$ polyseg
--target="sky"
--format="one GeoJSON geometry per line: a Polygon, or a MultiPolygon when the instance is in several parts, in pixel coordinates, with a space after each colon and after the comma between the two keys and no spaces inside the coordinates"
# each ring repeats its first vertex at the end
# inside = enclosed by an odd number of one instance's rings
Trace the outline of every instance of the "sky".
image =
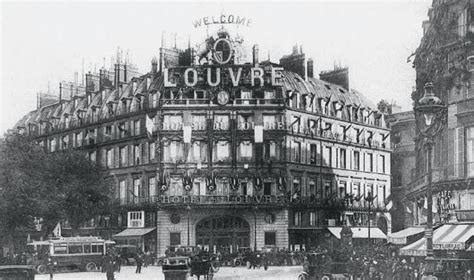
{"type": "Polygon", "coordinates": [[[422,36],[421,22],[425,20],[432,0],[368,1],[326,1],[310,2],[252,2],[248,1],[229,2],[194,1],[190,2],[88,1],[44,1],[26,2],[0,1],[1,90],[0,95],[0,135],[13,127],[16,122],[29,111],[36,109],[36,93],[40,91],[59,91],[59,81],[74,81],[74,72],[82,73],[82,64],[85,72],[105,66],[109,67],[118,47],[122,48],[124,57],[128,54],[129,60],[136,65],[141,73],[150,72],[150,62],[154,56],[158,57],[163,34],[165,45],[169,46],[173,44],[175,33],[178,47],[186,47],[189,37],[193,46],[202,42],[209,30],[204,27],[195,28],[192,21],[207,16],[234,15],[251,19],[251,24],[247,27],[228,26],[230,35],[238,33],[244,40],[245,45],[259,44],[261,60],[270,56],[271,61],[278,62],[280,57],[291,53],[293,44],[301,45],[307,57],[313,58],[315,73],[333,69],[335,64],[349,67],[350,87],[361,92],[375,103],[382,99],[395,102],[405,110],[411,110],[410,94],[415,83],[415,71],[407,59],[418,46],[422,36]]]}

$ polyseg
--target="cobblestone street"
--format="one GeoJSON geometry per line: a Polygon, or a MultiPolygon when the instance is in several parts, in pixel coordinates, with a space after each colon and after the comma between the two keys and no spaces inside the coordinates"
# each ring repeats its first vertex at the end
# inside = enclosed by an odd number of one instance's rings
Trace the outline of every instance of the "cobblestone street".
{"type": "MultiPolygon", "coordinates": [[[[288,266],[286,267],[271,267],[266,272],[263,268],[261,269],[250,270],[244,267],[232,268],[234,267],[224,267],[219,270],[219,272],[214,275],[214,279],[220,280],[229,279],[257,279],[261,280],[270,279],[282,279],[286,280],[297,279],[298,274],[302,270],[302,266],[288,266]]],[[[160,267],[151,267],[143,268],[141,274],[135,274],[135,267],[129,267],[122,267],[121,273],[116,273],[115,280],[160,280],[165,278],[160,267]]],[[[69,273],[63,273],[55,274],[53,278],[55,280],[86,280],[84,279],[93,280],[105,280],[106,276],[105,273],[95,272],[90,273],[88,272],[73,272],[69,273]]],[[[36,275],[36,280],[49,280],[49,275],[36,275]]],[[[194,279],[198,279],[195,276],[194,279]]]]}

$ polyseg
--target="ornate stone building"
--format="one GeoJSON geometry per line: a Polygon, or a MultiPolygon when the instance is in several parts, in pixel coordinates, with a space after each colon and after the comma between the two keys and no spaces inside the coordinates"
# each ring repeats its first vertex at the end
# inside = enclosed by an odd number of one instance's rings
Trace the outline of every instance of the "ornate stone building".
{"type": "Polygon", "coordinates": [[[282,58],[279,64],[258,59],[258,46],[254,45],[251,62],[241,61],[238,56],[239,42],[221,29],[215,38],[209,37],[204,50],[160,48],[160,61],[153,59],[150,73],[139,75],[129,65],[118,62],[112,72],[103,69],[97,74],[88,73],[83,90],[61,86],[62,97],[67,90],[72,96],[29,113],[17,124],[17,128],[29,134],[45,148],[53,152],[59,149],[76,148],[85,150],[91,160],[100,162],[116,184],[117,209],[90,222],[91,231],[133,244],[137,244],[160,255],[171,245],[200,245],[213,250],[271,246],[295,249],[318,245],[329,235],[328,227],[340,228],[344,224],[355,226],[377,226],[387,233],[391,231],[391,218],[387,207],[390,190],[390,138],[383,114],[377,112],[374,105],[361,94],[349,88],[348,68],[320,73],[320,80],[314,77],[312,60],[306,58],[301,48],[295,47],[291,54],[282,58]]]}
{"type": "MultiPolygon", "coordinates": [[[[414,67],[417,73],[416,90],[412,95],[414,101],[418,101],[424,92],[423,87],[427,81],[432,81],[435,86],[435,94],[440,97],[448,107],[447,114],[444,119],[444,130],[434,140],[432,165],[433,169],[433,215],[435,224],[473,222],[474,218],[474,151],[473,141],[474,129],[474,89],[472,85],[474,78],[472,74],[474,70],[474,4],[469,0],[453,1],[447,1],[435,0],[428,13],[429,20],[423,23],[424,34],[420,44],[414,55],[414,67]]],[[[406,186],[406,199],[411,209],[414,225],[426,223],[426,202],[427,160],[421,137],[417,132],[415,136],[416,166],[413,180],[406,186]]],[[[446,249],[454,240],[445,241],[449,245],[439,245],[435,231],[434,241],[435,254],[443,254],[436,249],[446,249]]],[[[453,253],[460,253],[455,249],[453,253]]]]}

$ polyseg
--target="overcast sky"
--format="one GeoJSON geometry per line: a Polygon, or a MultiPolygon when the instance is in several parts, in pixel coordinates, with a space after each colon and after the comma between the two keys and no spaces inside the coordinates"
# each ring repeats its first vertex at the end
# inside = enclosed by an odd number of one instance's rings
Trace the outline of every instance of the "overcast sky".
{"type": "Polygon", "coordinates": [[[422,34],[421,22],[426,19],[431,0],[405,0],[401,1],[367,2],[354,1],[346,2],[193,2],[48,2],[1,2],[1,55],[0,134],[10,128],[26,113],[36,108],[36,92],[48,90],[48,83],[52,91],[57,91],[61,80],[74,80],[74,71],[81,72],[83,58],[86,71],[103,65],[110,66],[110,58],[115,55],[118,46],[128,52],[130,60],[137,65],[141,73],[149,72],[151,59],[158,54],[163,30],[167,43],[172,43],[173,33],[177,33],[178,47],[185,47],[189,35],[194,46],[206,36],[206,28],[194,28],[193,20],[206,16],[237,15],[252,19],[250,27],[229,27],[230,34],[239,32],[247,45],[260,44],[260,59],[266,59],[269,52],[272,60],[277,62],[282,55],[289,54],[295,42],[302,46],[307,56],[314,59],[315,73],[333,68],[334,63],[350,67],[350,87],[360,91],[375,103],[382,99],[392,100],[407,110],[411,109],[410,93],[415,83],[415,71],[406,59],[418,47],[422,34]]]}

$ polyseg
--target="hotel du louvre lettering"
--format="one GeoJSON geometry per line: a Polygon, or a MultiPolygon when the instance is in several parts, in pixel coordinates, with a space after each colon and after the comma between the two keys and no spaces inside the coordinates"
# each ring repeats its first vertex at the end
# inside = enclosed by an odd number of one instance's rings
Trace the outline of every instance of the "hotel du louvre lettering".
{"type": "Polygon", "coordinates": [[[282,204],[287,203],[287,196],[265,195],[257,195],[253,196],[245,195],[218,195],[196,196],[167,196],[161,195],[159,202],[162,204],[218,204],[222,203],[229,204],[248,204],[246,203],[255,204],[253,203],[262,204],[282,204]]]}

